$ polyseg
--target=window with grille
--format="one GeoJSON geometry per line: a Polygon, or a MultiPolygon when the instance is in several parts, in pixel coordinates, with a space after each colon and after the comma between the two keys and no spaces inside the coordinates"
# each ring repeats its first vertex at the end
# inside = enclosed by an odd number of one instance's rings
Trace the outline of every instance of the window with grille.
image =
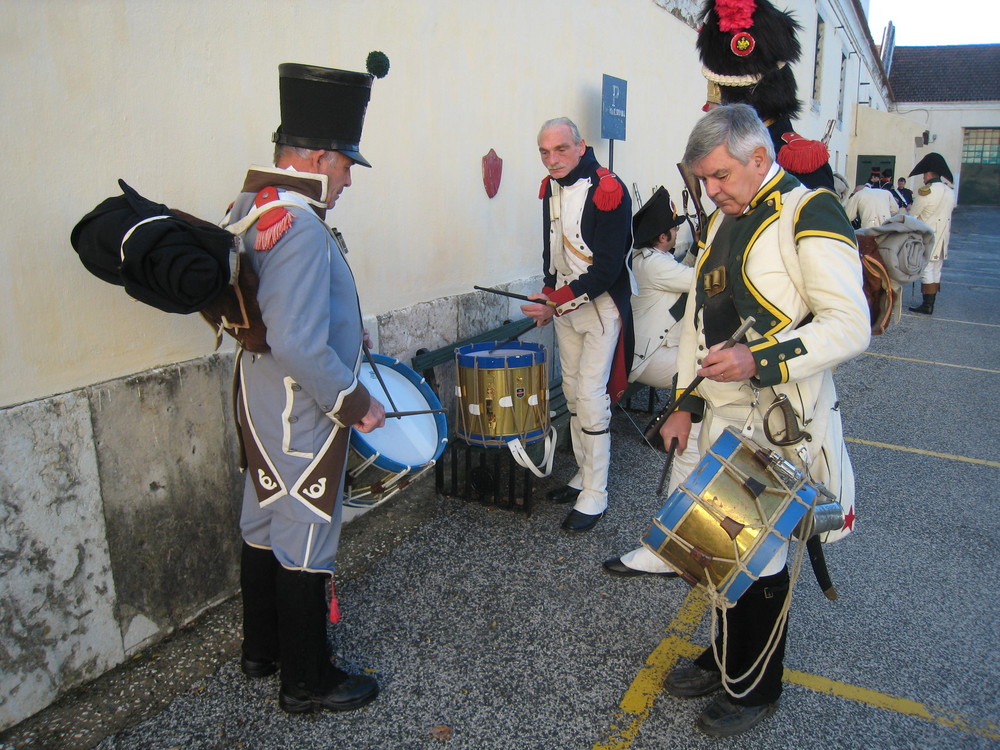
{"type": "Polygon", "coordinates": [[[1000,164],[1000,128],[966,128],[964,135],[962,158],[963,164],[987,164],[996,165],[1000,164]]]}
{"type": "Polygon", "coordinates": [[[820,100],[822,77],[822,61],[823,55],[825,22],[821,16],[817,16],[816,41],[812,97],[816,101],[820,100]]]}
{"type": "Polygon", "coordinates": [[[840,79],[840,87],[837,118],[838,124],[843,122],[843,118],[846,88],[847,56],[842,53],[841,56],[840,79]]]}

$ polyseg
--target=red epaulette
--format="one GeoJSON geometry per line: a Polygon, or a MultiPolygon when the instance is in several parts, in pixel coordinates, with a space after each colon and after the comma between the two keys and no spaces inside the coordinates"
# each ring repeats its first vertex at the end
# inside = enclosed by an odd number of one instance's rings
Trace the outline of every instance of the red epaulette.
{"type": "Polygon", "coordinates": [[[593,200],[598,209],[604,211],[611,211],[621,205],[624,194],[622,185],[612,172],[603,167],[598,167],[597,172],[599,179],[597,188],[594,193],[593,200]]]}
{"type": "MultiPolygon", "coordinates": [[[[294,217],[284,206],[278,206],[262,214],[256,223],[258,232],[254,247],[258,251],[269,251],[291,227],[294,217]]],[[[259,208],[278,199],[278,190],[273,187],[267,187],[258,193],[254,202],[255,207],[259,208]]]]}
{"type": "Polygon", "coordinates": [[[791,172],[799,174],[808,174],[820,168],[829,161],[829,152],[827,146],[821,141],[809,140],[794,132],[789,132],[782,135],[782,139],[787,144],[782,146],[777,155],[777,160],[780,166],[791,172]]]}
{"type": "Polygon", "coordinates": [[[546,176],[541,183],[539,194],[539,199],[545,199],[548,189],[548,183],[552,176],[546,176]]]}

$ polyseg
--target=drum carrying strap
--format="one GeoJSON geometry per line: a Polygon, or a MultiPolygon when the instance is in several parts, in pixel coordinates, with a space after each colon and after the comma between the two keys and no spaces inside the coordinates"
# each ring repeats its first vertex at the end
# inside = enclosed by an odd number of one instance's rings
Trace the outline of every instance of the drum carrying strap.
{"type": "Polygon", "coordinates": [[[519,465],[533,473],[537,478],[548,477],[551,473],[555,449],[558,439],[558,434],[555,426],[550,426],[549,430],[545,437],[543,457],[538,466],[535,465],[519,438],[508,441],[507,445],[514,459],[519,465]]]}

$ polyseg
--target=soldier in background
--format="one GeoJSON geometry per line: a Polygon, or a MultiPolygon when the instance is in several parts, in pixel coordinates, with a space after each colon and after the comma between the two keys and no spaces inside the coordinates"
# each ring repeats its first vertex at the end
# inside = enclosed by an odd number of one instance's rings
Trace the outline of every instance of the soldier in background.
{"type": "Polygon", "coordinates": [[[921,288],[923,300],[920,305],[908,308],[912,312],[929,315],[933,314],[936,298],[941,286],[940,282],[943,263],[948,256],[952,212],[955,204],[952,174],[945,160],[939,153],[931,152],[916,164],[909,175],[923,175],[924,185],[918,189],[910,211],[911,215],[927,224],[934,232],[934,244],[930,258],[921,276],[921,288]]]}
{"type": "MultiPolygon", "coordinates": [[[[688,253],[681,262],[674,257],[674,249],[679,227],[686,219],[677,215],[667,190],[661,186],[633,217],[634,248],[630,259],[638,293],[631,298],[635,329],[635,353],[629,380],[658,388],[673,389],[676,383],[678,350],[681,320],[694,276],[693,253],[688,253]]],[[[643,545],[629,552],[604,561],[603,568],[612,575],[626,577],[648,574],[675,578],[678,573],[643,545]]],[[[668,494],[695,469],[698,459],[697,450],[689,450],[682,456],[674,456],[668,494]]]]}

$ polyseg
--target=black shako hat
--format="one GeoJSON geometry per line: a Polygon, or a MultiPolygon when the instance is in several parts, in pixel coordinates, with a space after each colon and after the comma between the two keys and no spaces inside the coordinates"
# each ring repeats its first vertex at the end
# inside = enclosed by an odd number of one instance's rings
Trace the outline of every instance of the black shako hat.
{"type": "Polygon", "coordinates": [[[954,183],[954,178],[943,156],[936,152],[930,152],[921,159],[914,167],[908,176],[922,175],[928,172],[934,173],[945,178],[950,182],[954,183]]]}
{"type": "Polygon", "coordinates": [[[301,148],[339,151],[366,168],[372,166],[359,152],[361,134],[374,76],[369,74],[293,63],[279,64],[279,87],[281,122],[271,139],[275,143],[301,148]]]}
{"type": "Polygon", "coordinates": [[[634,249],[640,249],[652,246],[660,234],[668,233],[671,228],[678,226],[685,221],[684,216],[678,217],[672,205],[668,191],[661,185],[636,213],[633,218],[633,225],[634,249]]]}

